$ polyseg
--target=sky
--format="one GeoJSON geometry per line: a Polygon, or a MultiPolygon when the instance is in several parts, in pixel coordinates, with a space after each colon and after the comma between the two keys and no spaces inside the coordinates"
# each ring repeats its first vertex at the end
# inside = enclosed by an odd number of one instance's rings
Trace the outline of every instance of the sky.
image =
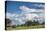
{"type": "Polygon", "coordinates": [[[8,1],[23,1],[34,2],[44,2],[44,0],[5,0],[8,1]]]}
{"type": "MultiPolygon", "coordinates": [[[[28,2],[16,1],[7,1],[6,4],[6,17],[12,20],[12,25],[18,25],[19,24],[20,25],[25,23],[27,19],[28,20],[31,20],[35,18],[33,17],[35,17],[39,18],[39,16],[42,20],[44,17],[44,5],[46,4],[42,3],[36,2],[38,3],[34,2],[28,2]]],[[[42,22],[44,20],[40,21],[42,22]]]]}

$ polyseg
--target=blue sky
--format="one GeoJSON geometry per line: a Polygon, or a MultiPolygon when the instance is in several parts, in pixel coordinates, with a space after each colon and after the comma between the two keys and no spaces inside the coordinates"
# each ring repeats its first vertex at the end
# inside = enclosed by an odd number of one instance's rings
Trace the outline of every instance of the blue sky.
{"type": "Polygon", "coordinates": [[[40,4],[43,5],[45,4],[43,3],[35,3],[31,2],[33,3],[27,2],[18,2],[12,1],[8,1],[7,4],[7,11],[13,13],[13,12],[16,13],[21,13],[23,11],[19,9],[19,6],[23,6],[23,5],[33,9],[43,9],[43,7],[39,7],[40,4]],[[38,6],[37,7],[37,5],[38,5],[38,6]]]}
{"type": "Polygon", "coordinates": [[[14,24],[18,25],[17,24],[21,25],[19,24],[24,24],[28,18],[28,20],[32,20],[34,17],[41,18],[41,22],[44,20],[42,20],[44,17],[44,6],[45,4],[44,3],[34,2],[26,2],[14,1],[7,1],[6,6],[7,6],[6,10],[7,9],[6,15],[8,19],[9,17],[12,21],[12,26],[14,24]],[[35,13],[34,14],[34,12],[35,12],[35,13]],[[39,14],[38,15],[38,13],[39,13],[39,14]]]}

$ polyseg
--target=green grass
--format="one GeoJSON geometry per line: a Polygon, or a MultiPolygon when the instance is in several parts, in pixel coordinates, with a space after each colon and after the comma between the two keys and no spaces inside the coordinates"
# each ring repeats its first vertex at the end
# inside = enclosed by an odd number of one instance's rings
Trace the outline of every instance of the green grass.
{"type": "Polygon", "coordinates": [[[41,28],[45,28],[45,25],[37,25],[33,26],[17,26],[16,28],[8,27],[7,26],[7,30],[15,30],[26,29],[36,29],[41,28]]]}

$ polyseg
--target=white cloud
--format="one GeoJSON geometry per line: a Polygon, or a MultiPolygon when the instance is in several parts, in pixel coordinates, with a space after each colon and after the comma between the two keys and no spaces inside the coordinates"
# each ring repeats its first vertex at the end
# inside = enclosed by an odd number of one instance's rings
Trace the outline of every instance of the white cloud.
{"type": "Polygon", "coordinates": [[[31,12],[36,10],[33,10],[25,6],[20,6],[19,8],[24,11],[27,12],[31,12]]]}
{"type": "Polygon", "coordinates": [[[10,13],[6,13],[6,17],[9,18],[14,16],[14,15],[10,13]]]}
{"type": "Polygon", "coordinates": [[[35,17],[40,17],[36,14],[32,14],[28,13],[30,14],[26,14],[26,20],[31,20],[35,17]]]}
{"type": "Polygon", "coordinates": [[[44,4],[35,4],[33,5],[40,8],[40,6],[43,10],[45,6],[44,4]]]}
{"type": "Polygon", "coordinates": [[[43,12],[43,9],[32,9],[25,6],[21,6],[19,7],[23,12],[24,10],[27,14],[28,11],[28,13],[31,12],[43,12]]]}
{"type": "Polygon", "coordinates": [[[34,13],[32,15],[31,12],[43,12],[43,10],[32,9],[25,6],[21,6],[18,8],[22,10],[22,13],[21,14],[11,13],[6,13],[7,18],[10,18],[12,21],[12,25],[13,25],[17,24],[15,25],[19,24],[20,25],[25,23],[27,19],[28,20],[31,20],[35,17],[39,17],[39,15],[34,13]]]}
{"type": "Polygon", "coordinates": [[[6,17],[12,20],[11,26],[12,25],[13,25],[17,24],[15,25],[20,24],[18,25],[23,24],[26,22],[23,21],[25,17],[21,14],[11,13],[6,13],[6,17]]]}
{"type": "Polygon", "coordinates": [[[6,14],[7,18],[18,17],[19,15],[15,13],[11,13],[7,12],[6,14]]]}
{"type": "Polygon", "coordinates": [[[44,9],[32,9],[25,6],[20,6],[19,8],[23,11],[24,11],[22,14],[24,13],[26,17],[25,19],[27,20],[31,20],[35,17],[40,18],[42,16],[43,17],[43,15],[41,15],[41,14],[43,14],[44,13],[44,9]],[[39,16],[39,14],[35,14],[37,13],[39,13],[40,13],[41,11],[41,13],[39,16]],[[32,12],[34,12],[37,12],[35,13],[32,12]],[[31,11],[32,13],[31,15],[31,11]]]}

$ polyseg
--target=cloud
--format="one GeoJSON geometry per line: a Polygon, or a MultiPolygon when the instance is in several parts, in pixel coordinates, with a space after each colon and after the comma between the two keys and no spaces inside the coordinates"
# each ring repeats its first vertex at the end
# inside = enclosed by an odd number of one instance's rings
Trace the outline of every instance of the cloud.
{"type": "Polygon", "coordinates": [[[23,21],[25,17],[21,14],[11,13],[6,13],[6,18],[8,18],[12,20],[11,26],[12,25],[18,25],[19,24],[20,25],[26,23],[23,21]]]}
{"type": "MultiPolygon", "coordinates": [[[[21,14],[11,13],[7,12],[6,14],[7,18],[11,19],[12,20],[12,24],[10,25],[18,25],[19,23],[19,25],[23,24],[27,21],[31,20],[35,17],[37,17],[38,19],[39,15],[37,14],[36,13],[39,12],[43,12],[43,10],[41,9],[32,9],[25,6],[20,6],[19,9],[23,11],[22,12],[21,14]],[[33,13],[33,12],[37,12],[35,13],[33,13]],[[32,14],[31,13],[32,11],[32,14]]],[[[41,16],[42,16],[42,15],[41,14],[41,16]]]]}
{"type": "MultiPolygon", "coordinates": [[[[42,17],[43,18],[44,9],[32,9],[25,6],[20,6],[20,8],[19,6],[20,10],[25,11],[23,13],[25,14],[26,18],[26,20],[31,20],[36,17],[38,18],[42,17]],[[40,14],[37,14],[38,13],[40,14]]],[[[42,7],[42,5],[38,6],[41,7],[42,7]]],[[[41,21],[43,21],[42,19],[41,21]]],[[[40,19],[39,20],[40,22],[40,19]]]]}
{"type": "Polygon", "coordinates": [[[6,17],[9,18],[14,16],[14,15],[10,13],[6,13],[6,17]]]}
{"type": "Polygon", "coordinates": [[[31,20],[35,17],[40,17],[36,14],[32,14],[28,13],[27,15],[26,13],[26,20],[31,20]]]}
{"type": "Polygon", "coordinates": [[[38,15],[34,14],[29,14],[31,13],[26,14],[22,15],[24,14],[20,14],[10,13],[6,13],[7,18],[11,19],[12,21],[11,25],[16,25],[14,24],[18,25],[19,24],[20,25],[25,23],[27,21],[25,20],[30,20],[34,18],[34,17],[38,15]]]}
{"type": "Polygon", "coordinates": [[[11,18],[15,16],[16,17],[20,16],[19,15],[15,13],[11,13],[7,12],[6,14],[7,18],[11,18]]]}
{"type": "Polygon", "coordinates": [[[40,9],[44,9],[45,5],[43,4],[34,4],[34,6],[40,8],[40,9]]]}
{"type": "Polygon", "coordinates": [[[27,13],[32,12],[43,12],[43,9],[32,9],[25,6],[20,6],[20,8],[19,6],[20,10],[25,11],[26,13],[29,12],[27,13]]]}
{"type": "Polygon", "coordinates": [[[44,7],[44,4],[34,4],[34,6],[40,7],[44,7]]]}

